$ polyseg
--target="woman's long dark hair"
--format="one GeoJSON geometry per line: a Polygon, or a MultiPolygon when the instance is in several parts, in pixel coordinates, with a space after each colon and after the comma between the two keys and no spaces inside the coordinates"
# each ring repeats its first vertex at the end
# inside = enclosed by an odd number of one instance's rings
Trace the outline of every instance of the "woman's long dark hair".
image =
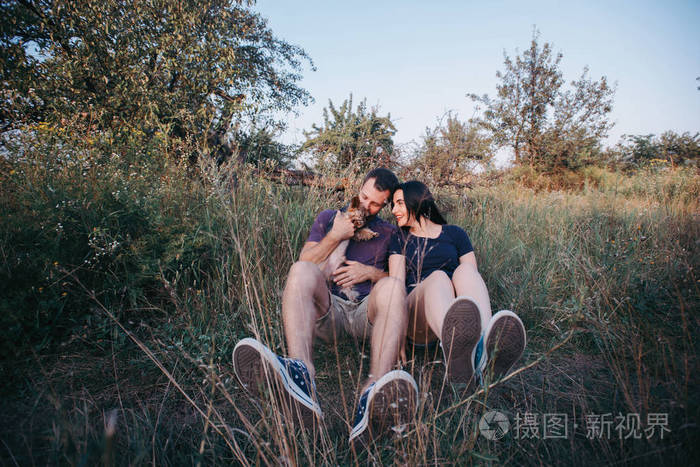
{"type": "Polygon", "coordinates": [[[416,180],[405,182],[396,187],[396,190],[403,190],[404,202],[410,217],[411,213],[418,222],[422,216],[437,224],[443,225],[447,223],[437,207],[433,195],[425,184],[416,180]]]}

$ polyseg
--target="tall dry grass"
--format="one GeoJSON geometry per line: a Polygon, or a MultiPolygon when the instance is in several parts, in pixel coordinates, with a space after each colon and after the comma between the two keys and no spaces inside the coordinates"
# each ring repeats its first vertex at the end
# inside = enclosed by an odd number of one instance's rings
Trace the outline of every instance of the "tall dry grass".
{"type": "Polygon", "coordinates": [[[478,395],[458,394],[445,384],[440,352],[415,352],[407,366],[419,383],[420,401],[415,422],[402,433],[389,433],[361,447],[347,444],[359,388],[368,370],[368,343],[352,340],[316,347],[317,384],[325,419],[310,430],[299,429],[270,379],[270,397],[259,402],[242,392],[231,371],[231,350],[240,338],[253,335],[280,353],[285,353],[280,306],[285,275],[299,253],[315,214],[325,207],[342,206],[344,195],[323,189],[279,186],[239,166],[201,166],[195,178],[182,166],[165,164],[149,176],[108,158],[86,175],[76,168],[62,172],[21,159],[5,161],[3,198],[13,209],[3,218],[2,243],[8,329],[24,329],[4,355],[3,366],[14,378],[3,385],[2,412],[7,414],[0,451],[8,463],[127,464],[432,464],[459,463],[578,464],[627,462],[672,463],[691,461],[698,438],[697,334],[699,233],[697,172],[673,171],[626,176],[599,171],[596,181],[575,192],[536,192],[510,180],[465,191],[434,189],[451,222],[465,227],[475,245],[479,268],[488,285],[494,309],[513,309],[522,317],[528,332],[528,346],[521,365],[536,364],[478,395]],[[522,438],[510,433],[498,441],[489,441],[478,433],[479,418],[490,409],[506,413],[512,422],[523,413],[566,413],[571,425],[568,439],[522,438]],[[668,414],[670,433],[648,439],[586,438],[585,414],[668,414]],[[42,315],[35,315],[24,305],[37,305],[42,315]],[[11,282],[21,270],[24,280],[11,282]]]}

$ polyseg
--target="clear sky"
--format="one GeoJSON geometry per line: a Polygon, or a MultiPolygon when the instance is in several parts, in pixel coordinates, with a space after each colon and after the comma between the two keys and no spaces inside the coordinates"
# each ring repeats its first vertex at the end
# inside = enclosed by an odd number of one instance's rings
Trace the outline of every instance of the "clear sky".
{"type": "Polygon", "coordinates": [[[589,65],[591,78],[597,79],[604,75],[618,85],[611,119],[617,123],[610,133],[608,144],[616,143],[622,134],[658,134],[666,130],[695,132],[700,131],[700,62],[700,0],[680,1],[515,1],[496,0],[484,1],[317,1],[259,0],[254,8],[267,18],[277,36],[306,50],[316,64],[317,72],[306,69],[301,85],[313,95],[315,103],[301,109],[299,118],[289,114],[289,129],[282,139],[289,144],[304,141],[303,131],[322,121],[322,110],[331,98],[338,105],[352,92],[356,103],[365,96],[370,106],[379,105],[383,115],[389,112],[397,127],[396,142],[403,143],[419,139],[426,126],[434,126],[438,117],[448,110],[455,110],[464,120],[473,115],[473,103],[466,97],[467,93],[495,95],[496,70],[503,70],[503,51],[512,56],[528,47],[534,25],[541,32],[541,42],[550,42],[563,56],[561,66],[566,82],[578,78],[585,65],[589,65]]]}

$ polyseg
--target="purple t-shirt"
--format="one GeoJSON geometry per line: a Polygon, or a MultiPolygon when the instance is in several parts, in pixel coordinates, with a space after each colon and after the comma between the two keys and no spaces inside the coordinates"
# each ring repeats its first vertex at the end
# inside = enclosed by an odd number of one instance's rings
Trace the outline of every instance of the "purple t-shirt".
{"type": "MultiPolygon", "coordinates": [[[[351,239],[345,255],[348,260],[357,261],[384,271],[388,271],[388,249],[390,240],[397,227],[375,216],[366,226],[380,235],[370,240],[357,242],[351,239]]],[[[332,210],[325,210],[317,215],[306,242],[320,242],[331,229],[336,211],[332,210]]],[[[369,294],[373,283],[369,280],[355,285],[354,289],[358,292],[358,301],[369,294]]],[[[346,298],[335,283],[331,282],[331,294],[346,298]]]]}

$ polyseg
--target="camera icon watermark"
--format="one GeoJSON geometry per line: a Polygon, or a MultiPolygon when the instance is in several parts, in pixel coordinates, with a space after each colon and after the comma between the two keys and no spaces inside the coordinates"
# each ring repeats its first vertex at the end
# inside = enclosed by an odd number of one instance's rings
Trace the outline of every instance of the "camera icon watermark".
{"type": "Polygon", "coordinates": [[[494,410],[485,413],[481,418],[478,426],[480,434],[489,440],[500,440],[506,435],[510,428],[510,423],[508,417],[502,413],[494,410]]]}

